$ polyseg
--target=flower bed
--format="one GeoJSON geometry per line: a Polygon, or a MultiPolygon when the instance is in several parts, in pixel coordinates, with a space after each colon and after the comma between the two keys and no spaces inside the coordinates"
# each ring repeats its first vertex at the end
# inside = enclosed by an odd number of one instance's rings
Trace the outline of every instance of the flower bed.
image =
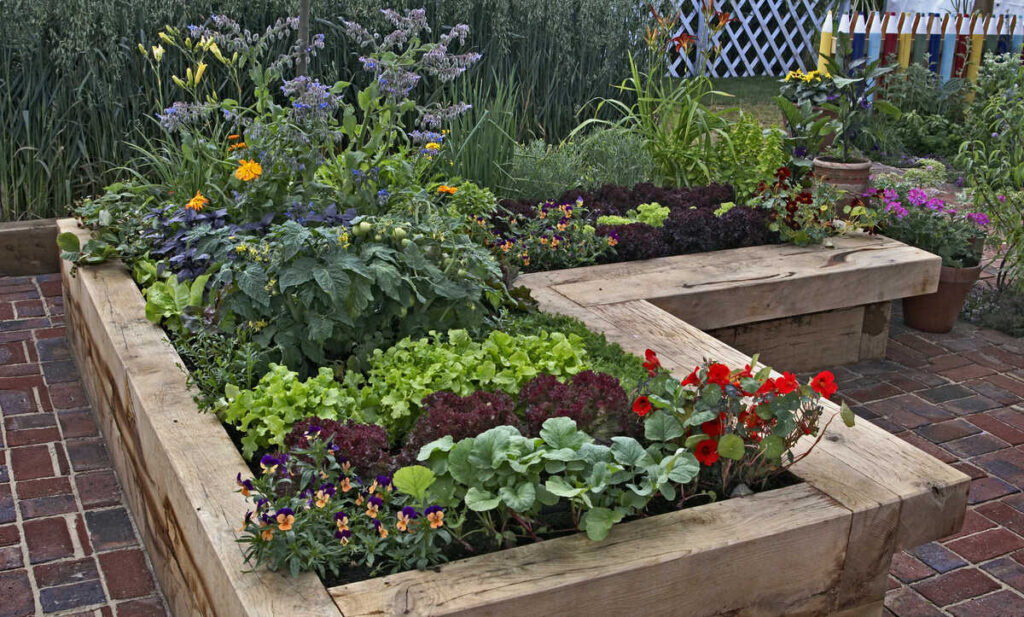
{"type": "MultiPolygon", "coordinates": [[[[112,447],[112,454],[158,573],[176,614],[270,615],[301,611],[349,616],[394,611],[416,614],[524,614],[544,609],[569,616],[607,609],[634,610],[641,604],[650,615],[687,605],[697,615],[749,608],[765,614],[839,614],[842,610],[880,606],[890,554],[899,546],[911,546],[955,531],[963,514],[968,479],[870,424],[834,433],[793,470],[803,483],[741,499],[733,499],[621,525],[601,544],[577,535],[454,562],[435,572],[408,572],[332,588],[328,593],[311,574],[292,579],[271,573],[241,574],[242,560],[233,531],[245,513],[245,501],[229,492],[235,476],[248,471],[225,431],[212,416],[199,414],[189,398],[177,358],[158,329],[143,318],[143,301],[129,277],[115,264],[82,270],[72,279],[64,267],[71,339],[88,391],[112,447]],[[753,570],[742,573],[745,594],[714,593],[714,582],[736,576],[736,563],[752,563],[753,570]],[[620,576],[640,576],[651,583],[627,594],[610,582],[620,576]],[[794,564],[785,574],[755,566],[766,558],[794,564]],[[694,586],[677,584],[685,572],[694,586]]],[[[666,369],[694,366],[706,355],[740,366],[747,358],[645,302],[627,301],[587,309],[541,287],[534,291],[545,309],[576,315],[635,353],[640,346],[660,349],[666,369]]],[[[85,235],[72,221],[61,221],[62,230],[85,235]]]]}

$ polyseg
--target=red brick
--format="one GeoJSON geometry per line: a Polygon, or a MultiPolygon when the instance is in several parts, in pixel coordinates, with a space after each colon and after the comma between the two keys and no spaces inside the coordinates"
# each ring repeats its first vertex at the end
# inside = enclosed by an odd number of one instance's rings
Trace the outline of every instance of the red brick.
{"type": "Polygon", "coordinates": [[[5,420],[5,424],[8,431],[53,427],[57,426],[56,418],[53,413],[45,413],[31,413],[9,416],[5,420]]]}
{"type": "Polygon", "coordinates": [[[35,614],[35,598],[27,574],[24,570],[15,570],[13,571],[0,573],[0,598],[5,599],[0,604],[0,617],[25,617],[35,614]]]}
{"type": "Polygon", "coordinates": [[[902,581],[907,583],[914,582],[935,574],[935,571],[914,557],[904,552],[900,551],[893,555],[892,564],[890,569],[890,573],[902,581]]]}
{"type": "Polygon", "coordinates": [[[1021,398],[1024,398],[1024,381],[1019,380],[1005,375],[993,375],[982,378],[984,381],[990,383],[1003,390],[1014,394],[1021,398]]]}
{"type": "Polygon", "coordinates": [[[908,431],[897,434],[897,436],[918,448],[937,458],[943,462],[950,463],[957,460],[955,456],[923,438],[915,433],[908,431]]]}
{"type": "Polygon", "coordinates": [[[1024,513],[1017,510],[1004,503],[996,501],[980,505],[974,511],[982,515],[1000,525],[1020,535],[1024,535],[1024,513]]]}
{"type": "Polygon", "coordinates": [[[1018,446],[1013,448],[1000,450],[977,458],[973,463],[990,473],[1017,486],[1024,486],[1024,446],[1018,446]]]}
{"type": "Polygon", "coordinates": [[[1018,410],[1013,408],[1005,408],[987,412],[987,414],[1007,424],[1019,429],[1024,430],[1024,412],[1018,410]]]}
{"type": "Polygon", "coordinates": [[[18,482],[17,487],[19,499],[31,499],[59,495],[68,495],[72,494],[71,484],[67,477],[56,477],[41,479],[24,481],[18,482]]]}
{"type": "Polygon", "coordinates": [[[118,505],[122,499],[117,479],[112,470],[100,470],[81,474],[76,474],[75,481],[78,491],[79,497],[84,508],[89,509],[106,506],[118,505]]]}
{"type": "Polygon", "coordinates": [[[0,365],[0,378],[11,378],[25,376],[30,376],[39,375],[40,372],[37,364],[16,364],[0,365]]]}
{"type": "Polygon", "coordinates": [[[36,339],[55,338],[61,338],[66,337],[66,326],[58,326],[58,327],[39,329],[33,333],[36,339]]]}
{"type": "Polygon", "coordinates": [[[968,497],[968,503],[972,505],[981,503],[995,499],[1009,494],[1018,492],[1020,490],[996,477],[986,477],[972,480],[970,491],[968,497]]]}
{"type": "Polygon", "coordinates": [[[0,390],[26,390],[43,385],[43,377],[40,375],[27,375],[29,376],[6,377],[0,376],[0,390]]]}
{"type": "Polygon", "coordinates": [[[6,321],[14,319],[14,309],[12,303],[5,301],[0,301],[0,321],[6,321]]]}
{"type": "Polygon", "coordinates": [[[998,450],[1009,448],[1009,444],[989,434],[981,433],[945,443],[941,446],[963,459],[970,458],[998,450]]]}
{"type": "Polygon", "coordinates": [[[950,540],[970,535],[994,527],[995,523],[973,509],[968,509],[965,516],[964,523],[959,532],[944,539],[944,542],[950,540]]]}
{"type": "Polygon", "coordinates": [[[19,481],[54,476],[55,474],[49,448],[44,445],[37,445],[10,449],[11,463],[14,478],[19,481]]]}
{"type": "Polygon", "coordinates": [[[891,591],[886,594],[885,603],[892,615],[899,617],[945,617],[943,613],[934,606],[911,589],[906,587],[901,589],[891,591]]]}
{"type": "Polygon", "coordinates": [[[76,439],[65,442],[67,453],[74,471],[78,472],[111,467],[111,463],[102,439],[76,439]]]}
{"type": "Polygon", "coordinates": [[[104,574],[111,599],[124,599],[141,597],[151,595],[156,589],[142,550],[126,550],[97,555],[104,574]]]}
{"type": "Polygon", "coordinates": [[[990,575],[995,577],[1019,591],[1024,591],[1024,566],[1016,561],[1008,557],[1004,557],[989,562],[983,565],[982,569],[990,575]]]}
{"type": "Polygon", "coordinates": [[[955,382],[959,382],[986,376],[994,374],[996,372],[991,368],[977,364],[971,363],[966,365],[939,371],[937,373],[955,382]]]}
{"type": "Polygon", "coordinates": [[[55,383],[49,387],[49,398],[55,409],[76,409],[86,407],[88,403],[85,393],[80,383],[77,382],[55,383]]]}
{"type": "Polygon", "coordinates": [[[58,412],[58,416],[63,434],[65,438],[89,437],[98,435],[99,433],[92,410],[86,409],[80,409],[78,410],[70,410],[58,412]]]}
{"type": "Polygon", "coordinates": [[[99,579],[99,573],[95,559],[90,557],[76,560],[55,562],[39,565],[33,569],[36,582],[39,587],[50,587],[90,580],[99,579]]]}
{"type": "Polygon", "coordinates": [[[971,423],[983,429],[993,435],[1013,445],[1018,445],[1024,443],[1024,431],[1019,430],[1008,425],[984,413],[970,415],[967,418],[971,423]]]}
{"type": "Polygon", "coordinates": [[[1007,617],[1024,615],[1024,599],[1010,591],[1003,591],[982,598],[978,598],[949,609],[954,617],[1007,617]]]}
{"type": "Polygon", "coordinates": [[[963,462],[951,463],[951,466],[974,479],[985,477],[987,475],[985,471],[969,463],[963,462]]]}
{"type": "Polygon", "coordinates": [[[117,617],[164,617],[166,614],[164,606],[158,597],[139,599],[125,602],[117,604],[117,617]]]}
{"type": "Polygon", "coordinates": [[[1004,406],[1016,404],[1021,401],[1021,397],[1014,393],[999,387],[987,381],[979,379],[970,381],[966,383],[973,391],[1004,406]]]}
{"type": "Polygon", "coordinates": [[[74,553],[73,546],[66,522],[63,518],[56,517],[26,521],[23,526],[26,541],[29,550],[30,562],[34,564],[71,557],[74,553]]]}
{"type": "Polygon", "coordinates": [[[957,418],[949,421],[930,424],[920,427],[915,431],[921,436],[934,443],[942,443],[981,432],[978,427],[961,418],[957,418]]]}
{"type": "Polygon", "coordinates": [[[974,563],[979,563],[1024,547],[1024,539],[1008,530],[1001,528],[995,528],[967,537],[945,543],[946,547],[974,563]]]}
{"type": "Polygon", "coordinates": [[[93,545],[90,539],[86,524],[82,514],[77,514],[74,519],[73,526],[79,540],[79,543],[82,548],[85,555],[88,556],[93,554],[93,545]]]}
{"type": "Polygon", "coordinates": [[[45,297],[58,297],[62,295],[62,283],[60,279],[46,281],[40,280],[38,284],[40,290],[45,297]]]}
{"type": "Polygon", "coordinates": [[[20,533],[16,525],[10,524],[12,525],[6,525],[0,526],[0,546],[6,546],[20,542],[20,533]]]}
{"type": "Polygon", "coordinates": [[[932,357],[945,354],[945,350],[940,347],[921,338],[909,332],[905,332],[890,339],[908,347],[926,357],[932,357]]]}
{"type": "Polygon", "coordinates": [[[13,342],[9,343],[0,344],[0,365],[16,365],[29,362],[25,352],[25,342],[13,342]]]}
{"type": "Polygon", "coordinates": [[[9,570],[24,567],[21,547],[16,545],[0,547],[0,571],[9,570]]]}
{"type": "Polygon", "coordinates": [[[28,429],[24,430],[8,431],[7,436],[8,442],[8,446],[13,447],[48,443],[62,440],[60,433],[54,426],[48,428],[28,429]]]}
{"type": "Polygon", "coordinates": [[[883,382],[872,386],[847,390],[843,390],[842,394],[858,402],[865,403],[898,395],[903,394],[903,391],[893,385],[883,382]]]}
{"type": "Polygon", "coordinates": [[[972,568],[964,568],[914,584],[912,588],[929,600],[940,606],[945,606],[984,594],[1000,588],[1000,585],[991,578],[979,570],[972,568]]]}
{"type": "Polygon", "coordinates": [[[940,371],[947,370],[972,364],[970,360],[956,354],[939,355],[932,358],[929,365],[926,370],[933,373],[939,373],[940,371]]]}

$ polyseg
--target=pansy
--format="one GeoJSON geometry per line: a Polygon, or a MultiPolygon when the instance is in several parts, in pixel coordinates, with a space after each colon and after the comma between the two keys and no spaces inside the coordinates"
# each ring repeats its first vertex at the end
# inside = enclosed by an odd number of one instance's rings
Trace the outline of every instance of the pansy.
{"type": "Polygon", "coordinates": [[[314,425],[310,425],[304,433],[304,435],[307,440],[311,440],[317,438],[320,434],[322,430],[321,426],[314,425]]]}
{"type": "Polygon", "coordinates": [[[295,519],[294,512],[289,508],[285,507],[278,510],[275,517],[279,530],[284,531],[291,530],[295,519]]]}
{"type": "Polygon", "coordinates": [[[260,463],[261,469],[264,474],[273,474],[278,469],[276,468],[284,462],[268,453],[261,458],[260,463]]]}
{"type": "Polygon", "coordinates": [[[353,488],[352,487],[350,479],[346,476],[341,479],[339,489],[344,493],[346,493],[353,488]]]}
{"type": "Polygon", "coordinates": [[[836,392],[838,388],[835,382],[833,374],[827,370],[819,373],[811,380],[811,386],[813,390],[828,399],[836,392]]]}
{"type": "Polygon", "coordinates": [[[388,531],[380,520],[374,519],[373,521],[373,525],[380,535],[381,538],[383,539],[388,537],[388,531]]]}
{"type": "Polygon", "coordinates": [[[413,506],[405,506],[397,515],[397,519],[396,528],[400,531],[407,531],[409,523],[419,515],[413,506]]]}
{"type": "Polygon", "coordinates": [[[371,495],[367,500],[367,508],[365,514],[370,518],[376,519],[380,508],[383,504],[383,500],[375,495],[371,495]]]}
{"type": "Polygon", "coordinates": [[[254,489],[254,487],[250,479],[242,480],[240,472],[236,476],[236,484],[240,487],[240,491],[243,496],[248,497],[254,489]]]}
{"type": "Polygon", "coordinates": [[[607,242],[609,246],[614,247],[620,242],[620,238],[618,234],[614,232],[610,232],[607,237],[607,242]]]}
{"type": "Polygon", "coordinates": [[[700,463],[706,466],[712,465],[719,460],[718,450],[716,441],[712,439],[705,439],[698,443],[694,451],[694,455],[700,463]]]}
{"type": "Polygon", "coordinates": [[[382,488],[390,492],[393,488],[392,476],[388,475],[378,475],[375,480],[376,485],[377,484],[382,488]]]}
{"type": "Polygon", "coordinates": [[[244,531],[246,527],[252,523],[252,519],[253,511],[247,511],[244,517],[242,526],[238,531],[244,531]]]}
{"type": "Polygon", "coordinates": [[[239,162],[239,166],[234,173],[234,177],[238,179],[246,182],[257,179],[263,172],[262,166],[255,160],[240,159],[239,162]]]}
{"type": "Polygon", "coordinates": [[[437,505],[430,505],[424,511],[424,515],[430,523],[430,527],[433,529],[439,528],[443,525],[444,511],[442,507],[437,505]]]}
{"type": "Polygon", "coordinates": [[[654,351],[650,349],[645,349],[645,360],[643,363],[644,368],[648,371],[649,376],[653,377],[657,375],[658,369],[661,365],[654,351]]]}
{"type": "Polygon", "coordinates": [[[336,523],[338,529],[342,531],[349,528],[348,527],[349,518],[346,512],[341,511],[334,513],[334,519],[336,523]]]}
{"type": "Polygon", "coordinates": [[[642,417],[646,416],[652,409],[652,406],[648,397],[646,396],[639,396],[634,400],[632,407],[633,412],[642,417]]]}
{"type": "Polygon", "coordinates": [[[352,530],[345,528],[347,529],[340,529],[334,533],[334,537],[339,540],[341,545],[344,546],[348,544],[352,536],[352,530]]]}
{"type": "Polygon", "coordinates": [[[335,493],[334,485],[330,483],[326,483],[318,489],[314,497],[314,503],[319,508],[324,508],[330,499],[335,493]]]}

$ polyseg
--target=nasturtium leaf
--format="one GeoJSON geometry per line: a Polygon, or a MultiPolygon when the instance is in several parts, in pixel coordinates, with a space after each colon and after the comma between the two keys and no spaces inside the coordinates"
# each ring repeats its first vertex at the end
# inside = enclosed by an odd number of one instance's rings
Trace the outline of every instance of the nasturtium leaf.
{"type": "Polygon", "coordinates": [[[501,501],[500,497],[494,495],[488,491],[473,486],[468,489],[465,498],[465,503],[470,510],[481,512],[495,509],[501,501]]]}
{"type": "Polygon", "coordinates": [[[672,414],[660,410],[656,410],[648,415],[644,423],[645,433],[645,438],[649,441],[670,441],[684,435],[684,430],[677,418],[672,414]]]}
{"type": "Polygon", "coordinates": [[[606,538],[612,526],[622,520],[623,516],[621,512],[602,507],[598,507],[589,510],[584,514],[581,520],[581,527],[587,534],[590,539],[594,541],[600,541],[606,538]]]}
{"type": "Polygon", "coordinates": [[[81,246],[80,241],[77,235],[71,232],[62,232],[57,237],[57,246],[64,251],[74,253],[80,252],[81,246]]]}
{"type": "Polygon", "coordinates": [[[536,489],[534,484],[528,481],[520,483],[514,487],[503,486],[499,490],[499,496],[508,508],[516,512],[524,512],[530,509],[534,505],[536,498],[536,489]]]}
{"type": "Polygon", "coordinates": [[[420,465],[413,465],[398,469],[393,476],[393,482],[395,489],[414,498],[416,501],[423,502],[425,498],[426,491],[436,480],[435,474],[429,469],[420,465]]]}
{"type": "Polygon", "coordinates": [[[702,441],[709,439],[707,435],[703,433],[697,433],[687,437],[683,444],[686,449],[691,450],[695,449],[698,444],[702,441]]]}
{"type": "Polygon", "coordinates": [[[852,428],[855,424],[855,414],[845,401],[841,404],[841,417],[845,425],[852,428]]]}
{"type": "Polygon", "coordinates": [[[718,444],[718,453],[720,456],[734,460],[739,460],[743,457],[744,451],[744,445],[741,437],[733,433],[720,436],[718,444]]]}
{"type": "Polygon", "coordinates": [[[764,452],[765,457],[770,461],[776,462],[780,460],[785,448],[785,443],[783,438],[777,435],[768,435],[761,440],[760,447],[764,452]]]}

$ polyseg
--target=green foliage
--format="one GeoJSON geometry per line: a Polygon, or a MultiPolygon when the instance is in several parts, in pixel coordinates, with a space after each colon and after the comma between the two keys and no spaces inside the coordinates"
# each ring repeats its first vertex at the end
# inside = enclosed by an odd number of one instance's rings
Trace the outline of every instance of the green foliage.
{"type": "Polygon", "coordinates": [[[516,149],[515,136],[517,117],[515,103],[519,94],[511,75],[507,82],[492,75],[489,81],[480,71],[476,71],[469,79],[463,80],[458,98],[472,106],[467,112],[452,120],[438,164],[441,169],[503,194],[500,188],[508,184],[508,170],[516,149]]]}
{"type": "Polygon", "coordinates": [[[314,416],[333,420],[348,419],[360,421],[357,393],[353,384],[340,384],[335,381],[333,370],[321,367],[316,376],[303,381],[298,374],[284,366],[271,363],[268,371],[260,380],[255,388],[244,390],[229,384],[225,391],[225,398],[217,410],[218,415],[224,422],[233,426],[244,434],[241,440],[243,456],[250,459],[257,451],[284,445],[284,439],[295,422],[314,416]]]}
{"type": "Polygon", "coordinates": [[[778,233],[783,241],[802,246],[821,244],[832,247],[830,238],[850,232],[873,229],[877,219],[876,213],[862,205],[850,204],[841,206],[837,189],[829,183],[816,181],[808,188],[788,183],[784,177],[756,195],[747,203],[748,207],[769,210],[769,230],[778,233]]]}
{"type": "Polygon", "coordinates": [[[372,348],[385,347],[402,337],[424,333],[435,328],[471,327],[483,320],[485,292],[497,300],[489,285],[500,278],[497,265],[486,249],[461,232],[463,221],[438,214],[416,224],[388,218],[365,217],[354,222],[351,235],[345,228],[307,228],[289,221],[272,230],[251,252],[248,241],[239,242],[234,249],[241,258],[225,264],[213,280],[229,286],[224,305],[233,320],[267,323],[254,337],[255,342],[274,350],[283,363],[309,374],[314,366],[353,355],[363,359],[372,348]]]}
{"type": "Polygon", "coordinates": [[[656,202],[641,204],[635,209],[627,211],[626,216],[606,215],[598,217],[596,225],[626,225],[639,222],[655,227],[662,227],[670,212],[670,208],[663,206],[656,202]]]}
{"type": "Polygon", "coordinates": [[[647,451],[637,440],[627,437],[614,437],[610,446],[595,443],[592,437],[579,430],[572,418],[558,417],[545,420],[539,438],[526,438],[511,426],[500,426],[454,444],[449,436],[422,447],[419,458],[432,468],[441,480],[450,482],[454,488],[454,496],[461,499],[499,543],[510,538],[507,526],[512,519],[530,531],[530,522],[544,506],[551,506],[562,500],[569,502],[574,525],[596,541],[604,540],[614,523],[642,511],[650,500],[659,493],[669,498],[675,495],[673,484],[686,484],[696,476],[699,466],[692,454],[680,449],[668,455],[647,451]]]}
{"type": "MultiPolygon", "coordinates": [[[[964,110],[964,96],[970,87],[966,80],[957,78],[945,80],[922,64],[912,63],[906,67],[898,68],[886,77],[880,88],[879,94],[905,113],[913,113],[922,117],[938,116],[954,122],[963,118],[964,110]]],[[[894,127],[898,127],[899,123],[893,123],[894,127]]]]}
{"type": "Polygon", "coordinates": [[[609,374],[617,378],[625,391],[629,394],[639,382],[647,378],[647,372],[641,359],[624,351],[618,344],[609,342],[603,334],[593,332],[581,321],[573,317],[545,312],[535,311],[530,313],[509,314],[502,317],[497,324],[500,329],[512,335],[539,335],[544,332],[560,332],[570,337],[578,337],[581,345],[585,349],[590,367],[593,371],[609,374]]]}
{"type": "Polygon", "coordinates": [[[192,281],[179,282],[175,276],[166,277],[162,280],[156,280],[142,290],[146,300],[145,313],[148,320],[157,325],[162,324],[172,332],[178,333],[184,328],[183,317],[188,310],[200,310],[204,304],[204,291],[210,275],[206,274],[198,277],[192,281]]]}
{"type": "Polygon", "coordinates": [[[530,272],[579,267],[594,264],[601,256],[612,252],[613,243],[608,238],[597,235],[594,227],[587,222],[587,212],[580,197],[575,203],[557,204],[549,201],[537,205],[537,216],[514,215],[509,218],[507,238],[496,237],[492,246],[497,256],[515,268],[530,272]]]}
{"type": "MultiPolygon", "coordinates": [[[[386,428],[393,439],[407,432],[419,417],[421,400],[427,395],[443,389],[464,397],[477,390],[502,391],[515,394],[523,384],[539,374],[546,373],[560,377],[570,376],[592,367],[578,336],[552,332],[542,332],[536,335],[513,335],[493,330],[483,341],[474,341],[465,330],[451,330],[445,335],[431,332],[431,338],[403,339],[385,351],[375,350],[369,360],[370,367],[360,397],[361,414],[368,420],[375,422],[386,428]]],[[[354,382],[359,379],[353,372],[345,378],[354,382]]]]}
{"type": "Polygon", "coordinates": [[[933,188],[938,187],[947,181],[947,170],[945,164],[939,161],[932,159],[919,159],[914,166],[905,170],[902,179],[903,182],[913,186],[929,188],[933,188]]]}
{"type": "Polygon", "coordinates": [[[787,157],[783,150],[783,132],[777,128],[762,129],[757,119],[740,111],[738,118],[729,124],[727,130],[728,138],[715,141],[712,157],[713,181],[732,185],[738,198],[743,198],[753,193],[760,183],[771,179],[776,171],[787,163],[787,157]]]}

